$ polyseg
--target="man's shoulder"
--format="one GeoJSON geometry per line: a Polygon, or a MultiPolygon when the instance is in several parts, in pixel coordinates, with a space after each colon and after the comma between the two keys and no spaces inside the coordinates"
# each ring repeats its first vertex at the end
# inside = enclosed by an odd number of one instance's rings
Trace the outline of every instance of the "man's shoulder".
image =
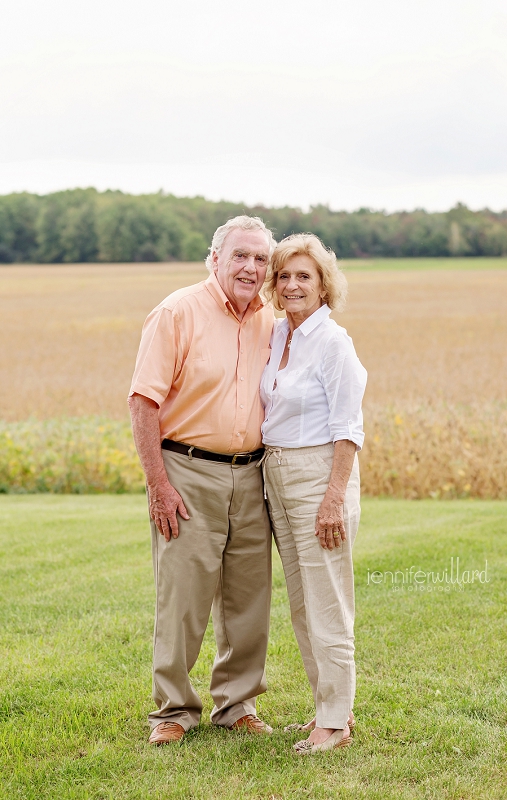
{"type": "Polygon", "coordinates": [[[173,292],[161,301],[154,311],[166,309],[172,312],[199,304],[208,301],[209,293],[205,287],[206,279],[198,283],[184,287],[173,292]]]}
{"type": "Polygon", "coordinates": [[[277,321],[274,316],[273,308],[270,304],[264,303],[258,310],[257,314],[259,314],[263,321],[269,323],[273,327],[277,321]]]}

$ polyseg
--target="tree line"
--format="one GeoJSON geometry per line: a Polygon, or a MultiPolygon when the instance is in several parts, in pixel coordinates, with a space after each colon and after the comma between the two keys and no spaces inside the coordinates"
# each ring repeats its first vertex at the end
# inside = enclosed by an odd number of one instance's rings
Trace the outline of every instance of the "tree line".
{"type": "Polygon", "coordinates": [[[244,213],[260,216],[273,231],[277,241],[292,233],[310,231],[316,234],[342,258],[390,257],[483,256],[507,256],[507,210],[497,213],[488,210],[472,211],[461,203],[447,212],[429,213],[422,209],[390,213],[363,208],[353,212],[335,211],[324,205],[313,206],[306,212],[293,207],[271,208],[260,206],[251,207],[226,201],[212,202],[202,197],[180,198],[170,194],[129,195],[118,191],[102,192],[89,188],[56,192],[43,196],[21,193],[0,196],[0,263],[67,263],[100,262],[195,261],[205,258],[214,230],[232,216],[244,213]]]}

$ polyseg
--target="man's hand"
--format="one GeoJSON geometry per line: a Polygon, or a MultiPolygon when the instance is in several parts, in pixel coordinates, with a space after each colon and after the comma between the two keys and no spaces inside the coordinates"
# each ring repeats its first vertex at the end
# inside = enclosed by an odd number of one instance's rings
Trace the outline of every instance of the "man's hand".
{"type": "Polygon", "coordinates": [[[182,518],[188,520],[189,516],[182,499],[178,492],[166,480],[165,485],[160,483],[153,485],[148,485],[149,503],[149,508],[150,516],[154,521],[161,535],[165,537],[166,541],[170,540],[171,536],[176,539],[179,534],[178,523],[176,514],[179,513],[182,518]]]}
{"type": "Polygon", "coordinates": [[[180,494],[170,483],[165,468],[161,449],[158,405],[151,399],[139,394],[134,394],[128,398],[131,412],[133,435],[142,466],[146,476],[148,489],[149,509],[150,514],[162,536],[169,541],[172,535],[176,539],[179,535],[177,517],[178,512],[183,519],[190,519],[180,494]]]}
{"type": "Polygon", "coordinates": [[[332,550],[336,547],[340,547],[341,541],[346,541],[346,533],[343,514],[344,505],[342,497],[329,486],[320,507],[317,515],[315,535],[319,537],[320,545],[325,549],[332,550]]]}

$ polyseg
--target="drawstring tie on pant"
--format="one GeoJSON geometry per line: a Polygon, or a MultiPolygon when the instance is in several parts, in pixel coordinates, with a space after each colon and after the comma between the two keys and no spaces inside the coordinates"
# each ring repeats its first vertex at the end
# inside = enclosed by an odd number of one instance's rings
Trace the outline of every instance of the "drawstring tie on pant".
{"type": "Polygon", "coordinates": [[[267,499],[266,486],[265,463],[270,456],[274,454],[277,459],[278,465],[281,465],[282,448],[278,447],[266,446],[265,451],[261,459],[257,462],[256,467],[261,467],[262,469],[263,480],[264,490],[264,499],[267,499]]]}

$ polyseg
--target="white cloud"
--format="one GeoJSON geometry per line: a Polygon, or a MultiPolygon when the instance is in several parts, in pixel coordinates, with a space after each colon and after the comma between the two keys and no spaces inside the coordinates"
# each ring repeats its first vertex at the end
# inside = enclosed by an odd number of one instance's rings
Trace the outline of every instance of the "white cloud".
{"type": "Polygon", "coordinates": [[[368,0],[315,0],[276,4],[261,0],[254,6],[234,0],[178,3],[89,2],[85,7],[53,0],[44,4],[11,0],[4,23],[4,43],[0,63],[4,77],[0,89],[0,192],[24,189],[41,191],[88,184],[134,191],[163,188],[174,193],[304,205],[323,201],[345,209],[367,204],[379,207],[445,206],[461,200],[473,206],[507,207],[506,157],[507,111],[507,13],[501,1],[464,2],[460,0],[386,0],[382,4],[368,0]]]}

